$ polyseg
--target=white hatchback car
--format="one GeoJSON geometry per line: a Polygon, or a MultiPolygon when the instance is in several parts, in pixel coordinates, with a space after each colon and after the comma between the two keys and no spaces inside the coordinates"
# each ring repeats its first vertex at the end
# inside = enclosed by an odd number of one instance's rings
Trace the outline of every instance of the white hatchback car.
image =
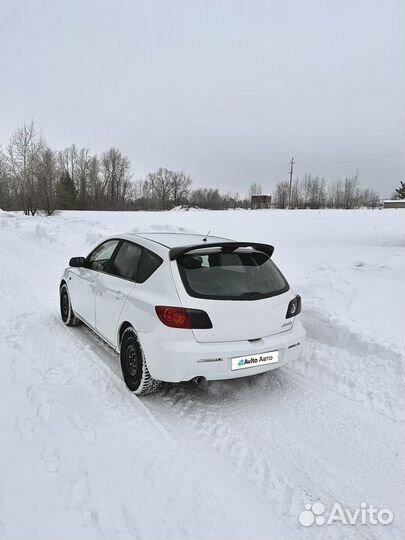
{"type": "Polygon", "coordinates": [[[60,304],[62,321],[69,326],[84,322],[120,354],[123,376],[128,388],[138,394],[145,394],[157,389],[162,381],[173,382],[227,379],[259,374],[280,367],[288,361],[299,357],[305,337],[305,331],[301,322],[301,298],[292,292],[285,278],[271,259],[274,250],[273,246],[251,242],[239,242],[218,237],[176,233],[139,233],[107,238],[86,257],[73,257],[63,275],[60,285],[60,304]]]}

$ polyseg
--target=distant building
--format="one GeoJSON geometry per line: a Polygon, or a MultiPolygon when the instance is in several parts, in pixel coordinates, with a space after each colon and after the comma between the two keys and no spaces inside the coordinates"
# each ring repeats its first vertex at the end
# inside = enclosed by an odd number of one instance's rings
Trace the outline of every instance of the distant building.
{"type": "Polygon", "coordinates": [[[271,208],[271,203],[272,199],[271,195],[252,195],[251,198],[251,209],[258,209],[271,208]]]}
{"type": "Polygon", "coordinates": [[[396,200],[384,200],[383,203],[383,207],[386,208],[405,208],[405,199],[398,199],[396,200]]]}

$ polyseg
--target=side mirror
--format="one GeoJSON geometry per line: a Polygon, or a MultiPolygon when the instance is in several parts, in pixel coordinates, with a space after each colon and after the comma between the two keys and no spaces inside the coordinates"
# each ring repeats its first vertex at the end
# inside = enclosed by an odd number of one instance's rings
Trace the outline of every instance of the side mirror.
{"type": "Polygon", "coordinates": [[[69,264],[70,267],[84,267],[85,263],[85,258],[83,257],[74,257],[70,259],[69,264]]]}

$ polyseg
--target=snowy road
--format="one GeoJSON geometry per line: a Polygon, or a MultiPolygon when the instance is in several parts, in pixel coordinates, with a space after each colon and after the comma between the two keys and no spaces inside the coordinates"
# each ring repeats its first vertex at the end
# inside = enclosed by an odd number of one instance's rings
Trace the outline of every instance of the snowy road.
{"type": "Polygon", "coordinates": [[[0,538],[9,540],[30,539],[212,539],[381,538],[402,540],[404,533],[404,442],[403,329],[405,325],[404,287],[405,263],[404,217],[396,211],[234,212],[111,213],[67,212],[52,218],[28,218],[0,213],[0,430],[0,538]],[[66,329],[59,320],[57,290],[60,273],[71,255],[85,255],[99,239],[112,233],[139,230],[175,230],[180,228],[196,231],[208,229],[223,236],[270,242],[276,246],[275,258],[304,302],[303,318],[309,337],[303,358],[289,366],[254,378],[211,383],[205,392],[189,384],[167,386],[162,393],[139,399],[126,390],[121,377],[117,356],[85,327],[66,329]],[[353,511],[363,502],[391,510],[396,515],[391,525],[329,525],[304,527],[297,521],[306,504],[321,501],[328,510],[336,501],[353,511]]]}

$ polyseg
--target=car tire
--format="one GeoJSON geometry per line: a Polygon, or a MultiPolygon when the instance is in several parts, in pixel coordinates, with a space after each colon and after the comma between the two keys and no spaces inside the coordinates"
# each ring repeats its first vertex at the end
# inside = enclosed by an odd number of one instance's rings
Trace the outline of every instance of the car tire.
{"type": "Polygon", "coordinates": [[[163,383],[154,379],[150,374],[147,365],[144,353],[133,327],[128,327],[124,332],[121,340],[120,355],[122,371],[124,380],[128,388],[137,395],[146,395],[157,391],[163,383]]]}
{"type": "Polygon", "coordinates": [[[74,314],[72,307],[68,290],[66,283],[62,283],[60,290],[60,312],[63,323],[67,326],[76,326],[82,323],[74,314]]]}

